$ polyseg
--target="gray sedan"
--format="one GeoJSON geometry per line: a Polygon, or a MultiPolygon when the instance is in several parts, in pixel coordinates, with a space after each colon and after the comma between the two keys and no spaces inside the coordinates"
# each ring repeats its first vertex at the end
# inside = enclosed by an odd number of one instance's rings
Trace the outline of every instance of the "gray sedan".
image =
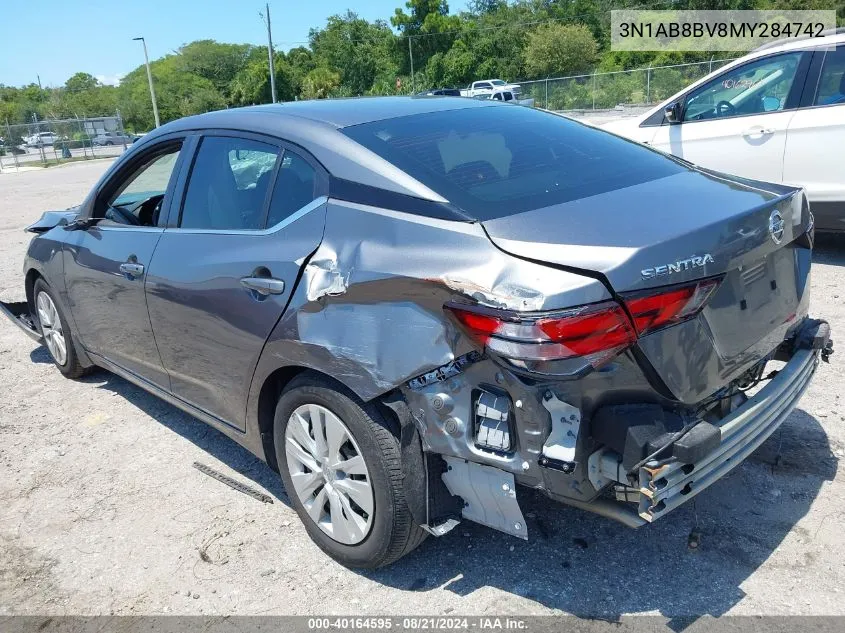
{"type": "Polygon", "coordinates": [[[790,187],[730,178],[547,112],[446,96],[305,102],[222,111],[174,121],[147,135],[116,161],[77,209],[47,213],[28,229],[35,234],[24,263],[26,301],[2,307],[26,333],[46,344],[59,371],[73,379],[98,366],[110,370],[199,418],[249,449],[278,471],[310,537],[327,553],[350,567],[390,564],[432,535],[443,536],[462,520],[476,521],[522,539],[530,536],[520,508],[521,489],[536,488],[554,499],[637,527],[657,520],[719,479],[765,440],[788,415],[831,350],[828,324],[808,316],[813,220],[803,191],[790,187]]]}

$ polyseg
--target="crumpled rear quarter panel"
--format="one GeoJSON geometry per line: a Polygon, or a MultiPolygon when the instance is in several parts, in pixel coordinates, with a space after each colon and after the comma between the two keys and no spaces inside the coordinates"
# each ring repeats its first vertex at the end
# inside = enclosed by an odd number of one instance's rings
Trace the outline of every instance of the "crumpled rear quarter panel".
{"type": "Polygon", "coordinates": [[[268,339],[253,380],[252,413],[257,409],[258,388],[275,368],[293,365],[316,369],[339,380],[365,401],[395,389],[414,377],[445,364],[475,348],[444,313],[443,304],[451,300],[477,301],[490,306],[528,311],[547,310],[609,299],[608,292],[598,280],[511,257],[494,247],[479,224],[440,220],[330,199],[328,203],[324,240],[305,265],[285,313],[268,339]]]}

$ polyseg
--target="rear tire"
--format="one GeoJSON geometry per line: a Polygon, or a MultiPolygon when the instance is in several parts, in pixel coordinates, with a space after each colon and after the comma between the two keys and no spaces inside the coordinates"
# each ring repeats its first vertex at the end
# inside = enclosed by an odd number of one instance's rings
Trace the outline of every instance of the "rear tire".
{"type": "Polygon", "coordinates": [[[39,278],[35,283],[33,289],[34,313],[46,347],[59,371],[67,378],[77,378],[83,376],[87,371],[79,362],[73,342],[71,329],[51,288],[43,279],[39,278]]]}
{"type": "Polygon", "coordinates": [[[418,546],[428,534],[413,521],[405,496],[399,441],[389,420],[375,406],[362,403],[340,385],[318,375],[306,372],[293,380],[277,402],[274,423],[274,439],[277,462],[285,488],[310,537],[325,552],[340,563],[351,567],[374,568],[391,564],[418,546]],[[332,453],[341,457],[332,460],[332,453]],[[331,468],[340,463],[342,468],[331,468]]]}

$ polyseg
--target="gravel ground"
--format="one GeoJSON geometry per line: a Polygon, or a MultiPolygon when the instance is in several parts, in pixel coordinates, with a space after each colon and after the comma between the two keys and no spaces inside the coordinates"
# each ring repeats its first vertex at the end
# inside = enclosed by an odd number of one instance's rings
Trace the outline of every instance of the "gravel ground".
{"type": "MultiPolygon", "coordinates": [[[[804,400],[778,433],[732,474],[657,524],[635,531],[529,493],[521,498],[532,538],[528,543],[467,522],[445,537],[426,541],[418,550],[388,569],[362,573],[340,567],[313,546],[285,498],[279,479],[266,465],[217,432],[104,370],[79,381],[67,381],[53,368],[46,353],[3,319],[0,331],[0,614],[503,614],[575,613],[580,615],[655,614],[670,616],[705,614],[845,614],[845,551],[840,547],[845,495],[845,476],[839,471],[845,440],[839,402],[842,383],[838,355],[831,366],[822,366],[804,400]],[[223,485],[191,467],[198,460],[270,494],[276,503],[263,504],[223,485]],[[687,548],[696,517],[702,541],[697,551],[687,548]]],[[[46,210],[76,204],[109,163],[96,162],[0,176],[0,299],[23,299],[22,259],[29,237],[20,230],[46,210]]],[[[829,240],[818,247],[813,277],[813,313],[831,320],[834,333],[845,332],[844,244],[829,240]]]]}

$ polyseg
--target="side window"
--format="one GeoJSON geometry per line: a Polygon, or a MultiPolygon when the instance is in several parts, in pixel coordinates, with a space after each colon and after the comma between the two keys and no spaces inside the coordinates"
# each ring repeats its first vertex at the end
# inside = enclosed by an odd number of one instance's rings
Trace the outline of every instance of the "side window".
{"type": "Polygon", "coordinates": [[[765,58],[742,65],[724,73],[692,92],[687,98],[684,111],[684,121],[694,121],[779,111],[784,109],[786,100],[794,81],[802,53],[795,52],[765,58]]]}
{"type": "Polygon", "coordinates": [[[95,215],[118,223],[142,226],[154,226],[158,224],[160,208],[180,152],[180,146],[171,145],[169,148],[152,156],[130,175],[124,179],[108,197],[104,206],[98,206],[95,215]]]}
{"type": "Polygon", "coordinates": [[[845,46],[840,45],[833,51],[828,51],[825,56],[821,71],[814,105],[824,105],[845,104],[845,46]]]}
{"type": "Polygon", "coordinates": [[[507,101],[512,101],[514,97],[513,98],[513,93],[509,91],[508,91],[504,93],[503,94],[504,100],[507,101]]]}
{"type": "Polygon", "coordinates": [[[308,162],[293,152],[285,150],[274,188],[266,226],[271,227],[277,224],[315,199],[316,172],[308,162]]]}
{"type": "Polygon", "coordinates": [[[497,93],[492,96],[492,99],[501,101],[503,98],[502,93],[497,93]]]}
{"type": "Polygon", "coordinates": [[[202,139],[190,176],[180,218],[180,227],[223,230],[255,230],[263,228],[265,201],[274,167],[281,150],[272,145],[246,139],[210,136],[202,139]]]}

